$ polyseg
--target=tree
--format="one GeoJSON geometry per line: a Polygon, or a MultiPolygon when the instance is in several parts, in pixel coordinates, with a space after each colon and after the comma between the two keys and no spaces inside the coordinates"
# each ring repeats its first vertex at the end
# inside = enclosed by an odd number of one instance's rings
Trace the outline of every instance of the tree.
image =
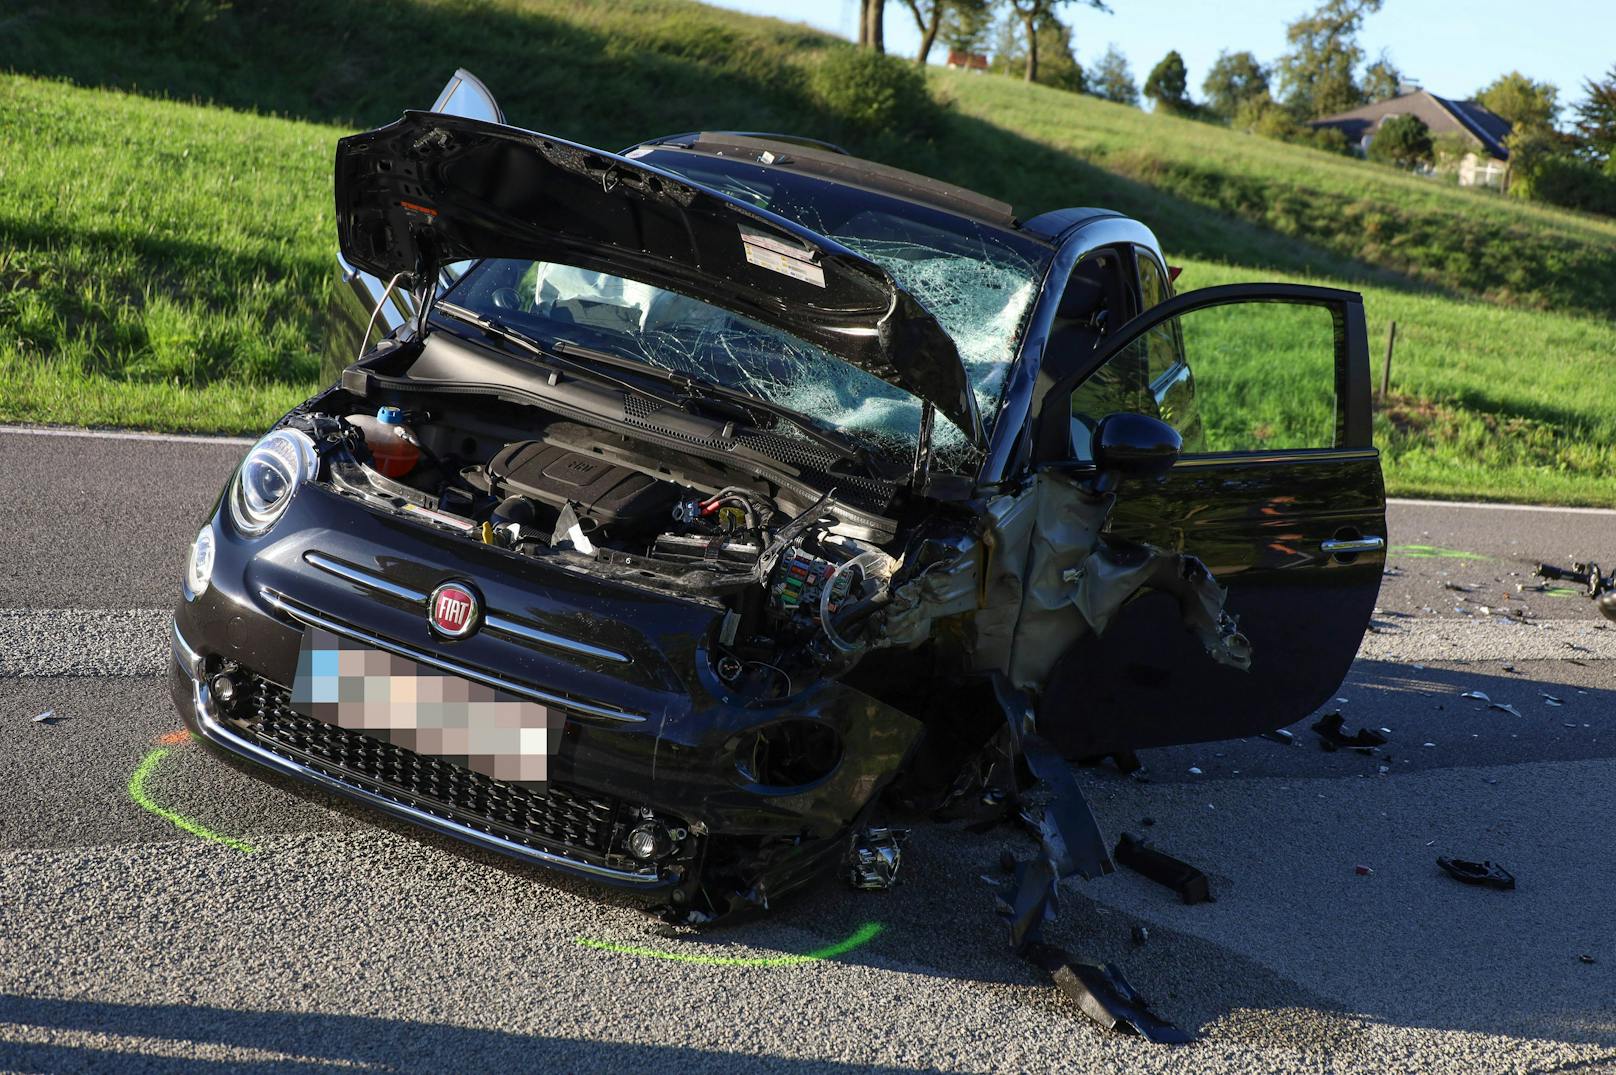
{"type": "Polygon", "coordinates": [[[877,52],[884,52],[884,8],[885,0],[860,0],[859,46],[873,49],[877,52]]]}
{"type": "Polygon", "coordinates": [[[1508,121],[1516,131],[1553,128],[1559,109],[1557,87],[1551,83],[1534,81],[1517,70],[1499,77],[1475,94],[1475,100],[1494,113],[1508,121]]]}
{"type": "Polygon", "coordinates": [[[1095,68],[1090,84],[1090,91],[1101,98],[1125,105],[1138,105],[1140,96],[1125,56],[1115,44],[1110,44],[1095,68]]]}
{"type": "Polygon", "coordinates": [[[1072,51],[1070,27],[1051,17],[1039,25],[1038,42],[1038,81],[1042,84],[1076,93],[1087,92],[1087,76],[1072,51]]]}
{"type": "Polygon", "coordinates": [[[1229,53],[1225,51],[1220,53],[1203,82],[1202,89],[1207,98],[1206,107],[1213,113],[1228,121],[1232,121],[1241,104],[1259,94],[1267,95],[1269,91],[1268,70],[1248,51],[1229,53]]]}
{"type": "Polygon", "coordinates": [[[1187,95],[1187,70],[1182,57],[1176,50],[1172,50],[1152,69],[1143,86],[1143,95],[1152,101],[1155,107],[1171,114],[1186,114],[1193,111],[1194,105],[1187,95]]]}
{"type": "MultiPolygon", "coordinates": [[[[1070,49],[1070,29],[1051,16],[1038,21],[1035,37],[1037,52],[1036,81],[1040,84],[1075,92],[1086,92],[1087,77],[1070,49]]],[[[997,73],[1026,75],[1027,55],[1025,44],[1025,31],[1017,17],[1011,12],[999,25],[997,41],[990,69],[997,73]]]]}
{"type": "Polygon", "coordinates": [[[1588,155],[1597,161],[1604,163],[1607,171],[1616,172],[1616,136],[1616,66],[1613,66],[1602,81],[1587,80],[1584,85],[1585,99],[1575,107],[1575,129],[1585,144],[1588,155]]]}
{"type": "Polygon", "coordinates": [[[1275,69],[1283,101],[1299,118],[1310,118],[1352,109],[1363,103],[1363,94],[1354,74],[1364,55],[1356,37],[1365,16],[1380,9],[1382,0],[1327,0],[1315,11],[1288,24],[1286,34],[1291,50],[1280,58],[1275,69]]]}
{"type": "Polygon", "coordinates": [[[993,24],[993,9],[997,0],[942,0],[943,15],[939,30],[938,37],[949,51],[967,54],[978,53],[982,50],[993,24]]]}
{"type": "MultiPolygon", "coordinates": [[[[1026,46],[1024,79],[1028,82],[1038,81],[1039,50],[1038,45],[1039,29],[1053,21],[1058,23],[1057,12],[1068,0],[1009,0],[1010,10],[1021,22],[1026,46]]],[[[1111,9],[1101,0],[1082,0],[1086,5],[1098,10],[1109,13],[1111,9]]]]}
{"type": "Polygon", "coordinates": [[[1361,90],[1363,98],[1368,102],[1386,100],[1400,95],[1405,79],[1403,74],[1395,65],[1383,50],[1378,59],[1365,69],[1361,90]]]}
{"type": "Polygon", "coordinates": [[[1408,168],[1433,161],[1433,143],[1428,126],[1417,117],[1410,114],[1394,115],[1383,120],[1372,136],[1367,152],[1368,158],[1408,168]]]}
{"type": "Polygon", "coordinates": [[[912,16],[921,35],[921,40],[916,59],[918,65],[924,66],[939,31],[944,11],[947,6],[947,0],[903,0],[912,16]]]}

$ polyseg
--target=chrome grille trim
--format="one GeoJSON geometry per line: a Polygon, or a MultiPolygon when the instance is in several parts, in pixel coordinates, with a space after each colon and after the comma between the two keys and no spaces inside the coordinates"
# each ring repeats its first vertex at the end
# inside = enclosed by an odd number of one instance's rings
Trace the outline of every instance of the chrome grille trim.
{"type": "Polygon", "coordinates": [[[569,714],[586,717],[592,716],[623,723],[645,723],[646,716],[574,699],[520,683],[372,633],[326,616],[268,587],[259,587],[259,596],[267,604],[290,618],[307,626],[316,626],[370,646],[400,655],[416,662],[548,705],[566,710],[569,714]]]}
{"type": "Polygon", "coordinates": [[[424,605],[428,594],[392,582],[379,575],[349,565],[313,551],[304,552],[303,559],[310,565],[363,587],[385,593],[403,600],[424,605]]]}
{"type": "MultiPolygon", "coordinates": [[[[631,663],[631,658],[623,653],[526,625],[498,611],[488,610],[483,620],[486,629],[509,636],[593,658],[619,663],[631,663]]],[[[393,582],[380,575],[337,560],[316,551],[308,551],[303,554],[304,561],[312,566],[365,588],[384,593],[404,601],[425,606],[428,594],[393,582]]]]}

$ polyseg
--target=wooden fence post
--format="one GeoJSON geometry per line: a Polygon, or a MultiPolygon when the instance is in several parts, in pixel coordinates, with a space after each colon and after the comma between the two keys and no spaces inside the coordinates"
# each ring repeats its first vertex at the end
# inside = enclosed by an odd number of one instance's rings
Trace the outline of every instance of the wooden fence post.
{"type": "Polygon", "coordinates": [[[1389,327],[1379,393],[1380,402],[1384,403],[1389,393],[1392,361],[1397,331],[1395,319],[1389,323],[1389,327]]]}

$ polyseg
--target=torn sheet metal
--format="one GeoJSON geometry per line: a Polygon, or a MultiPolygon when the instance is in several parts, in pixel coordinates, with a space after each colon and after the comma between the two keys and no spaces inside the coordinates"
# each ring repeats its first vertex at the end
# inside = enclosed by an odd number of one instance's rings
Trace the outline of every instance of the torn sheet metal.
{"type": "Polygon", "coordinates": [[[1030,494],[1036,498],[1036,517],[1027,554],[1026,584],[1009,673],[1015,687],[1040,690],[1056,662],[1086,633],[1102,634],[1126,602],[1145,589],[1163,590],[1177,600],[1184,623],[1198,637],[1209,656],[1220,663],[1242,670],[1250,668],[1251,645],[1225,607],[1226,592],[1196,557],[1147,545],[1113,540],[1103,532],[1116,500],[1114,494],[1099,492],[1066,474],[1040,473],[1030,494]]]}
{"type": "Polygon", "coordinates": [[[1239,632],[1235,619],[1223,609],[1226,593],[1198,558],[1145,545],[1115,543],[1105,539],[1088,558],[1062,577],[1075,585],[1070,599],[1097,634],[1102,632],[1125,601],[1146,587],[1168,593],[1177,598],[1186,627],[1195,633],[1210,657],[1222,664],[1242,670],[1250,669],[1251,643],[1239,632]]]}

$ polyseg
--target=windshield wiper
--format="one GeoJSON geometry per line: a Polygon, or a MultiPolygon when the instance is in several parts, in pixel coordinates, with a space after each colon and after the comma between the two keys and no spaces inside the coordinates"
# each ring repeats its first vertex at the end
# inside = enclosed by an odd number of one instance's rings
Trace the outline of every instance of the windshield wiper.
{"type": "Polygon", "coordinates": [[[501,320],[455,304],[440,300],[433,305],[433,312],[442,312],[447,316],[474,326],[488,334],[508,342],[550,363],[560,364],[598,383],[605,383],[645,397],[663,402],[675,407],[683,407],[683,401],[600,371],[589,364],[578,362],[552,348],[546,348],[536,340],[507,325],[501,320]]]}
{"type": "Polygon", "coordinates": [[[790,408],[737,389],[730,388],[631,358],[564,340],[557,340],[551,347],[556,353],[578,357],[652,376],[673,386],[697,401],[718,402],[741,409],[755,429],[765,430],[766,426],[755,417],[758,411],[787,422],[822,447],[836,454],[839,460],[853,460],[869,474],[881,476],[884,469],[872,459],[868,449],[848,437],[825,429],[810,418],[790,408]]]}

